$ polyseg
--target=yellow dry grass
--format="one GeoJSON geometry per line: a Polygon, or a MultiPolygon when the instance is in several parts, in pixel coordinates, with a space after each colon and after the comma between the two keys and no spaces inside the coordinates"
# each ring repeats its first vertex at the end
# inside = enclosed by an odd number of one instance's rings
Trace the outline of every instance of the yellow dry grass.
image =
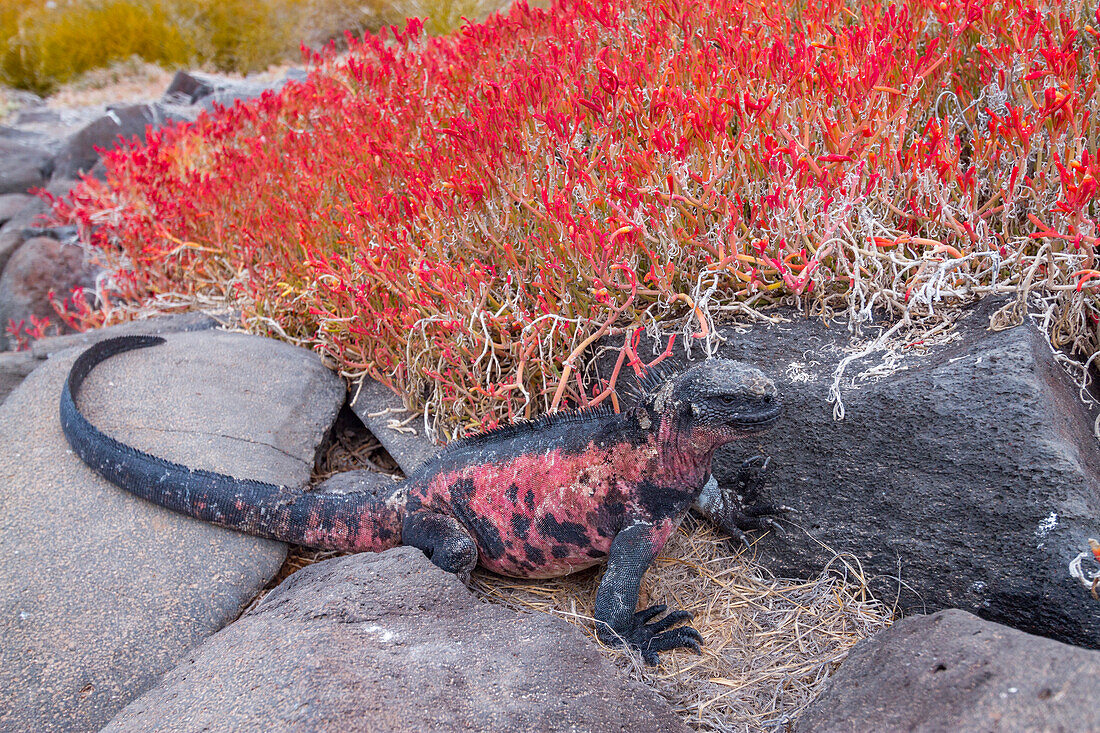
{"type": "Polygon", "coordinates": [[[403,26],[407,17],[425,18],[427,32],[440,35],[456,29],[466,20],[476,23],[504,5],[505,0],[62,0],[46,3],[35,0],[0,0],[0,81],[45,95],[93,70],[108,67],[134,58],[169,68],[198,67],[227,72],[251,73],[278,63],[299,60],[301,43],[318,49],[332,39],[339,43],[347,31],[357,35],[391,25],[403,26]]]}
{"type": "MultiPolygon", "coordinates": [[[[704,731],[744,731],[783,730],[814,697],[854,644],[890,624],[893,612],[871,595],[856,559],[837,555],[824,573],[811,580],[776,579],[754,559],[750,549],[736,549],[728,538],[701,520],[689,517],[644,578],[640,607],[659,603],[693,612],[693,623],[706,642],[701,656],[679,651],[663,653],[660,668],[645,667],[638,656],[605,647],[604,654],[631,677],[657,690],[692,727],[704,731]]],[[[518,581],[477,571],[471,587],[485,599],[524,611],[550,613],[578,625],[595,640],[592,615],[600,570],[552,580],[518,581]]]]}

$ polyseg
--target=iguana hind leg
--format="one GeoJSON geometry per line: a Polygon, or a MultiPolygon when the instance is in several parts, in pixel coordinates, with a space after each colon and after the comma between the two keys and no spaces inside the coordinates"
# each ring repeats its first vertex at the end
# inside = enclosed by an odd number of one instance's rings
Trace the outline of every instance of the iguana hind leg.
{"type": "Polygon", "coordinates": [[[645,522],[638,522],[618,532],[611,546],[607,569],[598,589],[595,612],[597,637],[604,643],[610,645],[626,644],[640,653],[648,665],[658,665],[659,659],[658,652],[685,647],[701,653],[702,635],[690,625],[672,629],[673,625],[692,619],[692,614],[686,611],[673,611],[660,620],[650,623],[653,619],[666,611],[666,606],[658,605],[636,612],[640,586],[643,575],[663,545],[663,538],[655,542],[654,538],[665,534],[655,525],[645,522]]]}
{"type": "Polygon", "coordinates": [[[402,529],[402,540],[403,544],[415,547],[423,551],[435,565],[448,572],[455,573],[465,583],[469,582],[470,574],[478,560],[477,546],[473,538],[464,526],[452,517],[428,511],[418,511],[408,514],[404,519],[402,529]]]}

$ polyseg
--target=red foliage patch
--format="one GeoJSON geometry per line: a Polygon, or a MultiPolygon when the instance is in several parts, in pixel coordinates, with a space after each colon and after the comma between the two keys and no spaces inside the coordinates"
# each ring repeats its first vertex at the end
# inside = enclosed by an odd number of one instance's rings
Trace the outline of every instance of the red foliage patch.
{"type": "MultiPolygon", "coordinates": [[[[1043,280],[1068,309],[1095,317],[1097,157],[1097,19],[1076,16],[1080,5],[991,0],[876,2],[677,2],[559,2],[547,13],[518,3],[510,12],[443,38],[428,39],[414,20],[405,30],[354,41],[346,58],[320,60],[306,82],[187,126],[151,134],[148,144],[109,154],[107,185],[89,181],[56,207],[57,218],[76,223],[116,271],[110,296],[117,302],[142,302],[171,293],[228,298],[243,309],[246,322],[312,343],[351,373],[371,372],[447,418],[472,424],[544,409],[556,393],[584,401],[562,362],[595,333],[615,333],[657,317],[681,319],[688,334],[704,336],[717,309],[793,295],[833,308],[864,308],[870,295],[894,311],[999,288],[1025,289],[1043,280]]],[[[84,325],[116,317],[111,307],[73,308],[67,314],[84,325]]]]}

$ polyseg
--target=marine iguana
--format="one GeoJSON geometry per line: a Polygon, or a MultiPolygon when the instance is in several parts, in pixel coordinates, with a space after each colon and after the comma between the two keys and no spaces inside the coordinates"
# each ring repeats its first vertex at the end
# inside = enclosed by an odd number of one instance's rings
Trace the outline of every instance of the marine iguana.
{"type": "MultiPolygon", "coordinates": [[[[558,577],[605,561],[609,565],[596,593],[596,634],[606,644],[625,644],[639,651],[648,664],[658,664],[658,652],[676,648],[701,649],[702,635],[689,625],[672,628],[692,615],[680,609],[654,620],[668,609],[661,604],[636,612],[641,578],[694,502],[732,532],[767,526],[766,514],[787,508],[762,506],[740,511],[724,498],[710,472],[715,448],[768,426],[781,412],[774,384],[760,370],[732,360],[710,359],[675,376],[652,377],[640,386],[638,404],[621,414],[598,408],[551,415],[498,428],[454,442],[387,493],[312,491],[238,478],[169,462],[121,443],[98,430],[79,411],[74,400],[91,369],[112,355],[165,343],[161,337],[125,336],[101,341],[75,360],[60,398],[60,418],[65,435],[79,457],[103,477],[135,495],[184,514],[255,535],[312,547],[346,551],[381,551],[403,543],[422,549],[436,566],[466,579],[476,564],[503,575],[527,578],[558,577]]],[[[746,489],[759,479],[760,457],[743,463],[739,484],[746,489]]]]}

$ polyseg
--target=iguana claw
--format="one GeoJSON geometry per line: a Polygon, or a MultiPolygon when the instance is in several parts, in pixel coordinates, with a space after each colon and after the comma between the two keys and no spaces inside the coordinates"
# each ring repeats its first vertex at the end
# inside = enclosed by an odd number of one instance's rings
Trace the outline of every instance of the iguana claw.
{"type": "Polygon", "coordinates": [[[658,621],[648,622],[668,610],[665,605],[656,605],[634,614],[634,628],[624,641],[632,648],[640,652],[645,663],[652,666],[660,664],[658,652],[678,648],[687,648],[701,654],[702,636],[698,631],[689,625],[669,630],[671,626],[694,618],[692,613],[681,610],[671,612],[658,621]]]}
{"type": "Polygon", "coordinates": [[[770,463],[770,456],[756,455],[743,461],[734,480],[734,492],[741,498],[758,493],[764,483],[764,474],[770,463]]]}
{"type": "Polygon", "coordinates": [[[743,461],[733,481],[732,490],[722,490],[712,478],[697,502],[697,508],[731,535],[735,542],[746,545],[752,544],[745,532],[752,530],[774,530],[779,533],[784,533],[785,529],[771,516],[794,511],[793,507],[756,500],[764,483],[764,474],[770,462],[770,457],[755,455],[743,461]]]}

